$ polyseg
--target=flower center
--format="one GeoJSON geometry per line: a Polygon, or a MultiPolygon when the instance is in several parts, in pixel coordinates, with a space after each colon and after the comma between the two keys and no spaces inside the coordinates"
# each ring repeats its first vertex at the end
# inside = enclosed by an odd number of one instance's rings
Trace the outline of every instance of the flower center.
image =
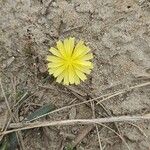
{"type": "Polygon", "coordinates": [[[73,58],[71,56],[66,58],[64,63],[65,63],[66,66],[72,65],[73,63],[73,58]]]}

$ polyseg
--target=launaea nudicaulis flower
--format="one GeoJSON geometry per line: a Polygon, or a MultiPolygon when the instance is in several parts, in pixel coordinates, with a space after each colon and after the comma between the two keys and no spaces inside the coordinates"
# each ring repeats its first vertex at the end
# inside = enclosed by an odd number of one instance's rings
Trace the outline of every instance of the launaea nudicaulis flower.
{"type": "Polygon", "coordinates": [[[51,47],[50,50],[51,54],[47,56],[48,66],[48,70],[49,74],[51,74],[56,78],[56,82],[61,83],[65,84],[63,85],[76,84],[76,85],[80,84],[80,81],[83,81],[87,79],[86,74],[90,74],[92,67],[93,69],[93,64],[89,61],[93,58],[93,54],[91,52],[90,48],[83,43],[85,42],[81,40],[77,43],[75,43],[75,38],[69,37],[71,38],[66,38],[63,42],[60,40],[57,42],[56,47],[57,48],[51,47]]]}

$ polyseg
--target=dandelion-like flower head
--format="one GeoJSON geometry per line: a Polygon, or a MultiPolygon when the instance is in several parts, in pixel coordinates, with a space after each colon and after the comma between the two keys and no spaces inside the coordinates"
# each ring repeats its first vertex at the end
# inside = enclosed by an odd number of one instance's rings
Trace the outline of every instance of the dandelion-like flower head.
{"type": "Polygon", "coordinates": [[[90,74],[92,67],[93,69],[93,64],[88,60],[91,60],[93,57],[92,53],[90,52],[90,48],[84,44],[84,43],[81,39],[76,45],[75,42],[75,38],[70,38],[72,37],[65,39],[63,42],[59,40],[57,43],[57,48],[51,47],[49,51],[53,54],[47,56],[48,66],[48,70],[49,74],[51,74],[56,78],[56,82],[61,83],[61,81],[64,85],[75,84],[80,84],[81,79],[83,82],[86,78],[87,80],[86,74],[90,74]]]}

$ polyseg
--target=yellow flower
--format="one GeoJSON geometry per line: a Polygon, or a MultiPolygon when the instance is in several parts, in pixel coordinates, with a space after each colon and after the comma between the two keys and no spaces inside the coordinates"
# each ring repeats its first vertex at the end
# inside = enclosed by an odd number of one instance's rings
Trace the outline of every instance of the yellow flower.
{"type": "Polygon", "coordinates": [[[80,80],[84,81],[87,78],[85,74],[89,74],[90,73],[92,68],[93,68],[93,65],[89,60],[93,58],[92,52],[91,54],[90,52],[90,48],[86,46],[82,40],[80,40],[76,45],[75,42],[75,38],[70,38],[72,37],[65,39],[63,42],[59,40],[57,43],[57,48],[51,47],[49,51],[53,54],[47,56],[48,66],[48,70],[49,74],[51,74],[56,78],[56,82],[61,83],[61,81],[64,85],[75,84],[80,84],[80,80]]]}

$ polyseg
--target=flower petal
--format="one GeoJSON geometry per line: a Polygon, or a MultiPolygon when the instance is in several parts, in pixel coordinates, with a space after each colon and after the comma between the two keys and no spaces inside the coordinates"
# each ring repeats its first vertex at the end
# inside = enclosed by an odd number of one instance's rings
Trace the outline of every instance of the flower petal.
{"type": "Polygon", "coordinates": [[[74,60],[74,64],[78,64],[84,66],[85,66],[92,69],[93,68],[93,64],[89,61],[76,60],[75,62],[74,60]]]}
{"type": "Polygon", "coordinates": [[[90,68],[80,65],[74,65],[75,69],[77,69],[82,72],[88,74],[90,74],[91,71],[90,68]]]}
{"type": "Polygon", "coordinates": [[[54,73],[57,68],[52,68],[48,69],[49,74],[54,74],[54,73]]]}
{"type": "Polygon", "coordinates": [[[80,84],[80,80],[78,76],[76,75],[74,76],[75,84],[76,85],[80,84]]]}
{"type": "Polygon", "coordinates": [[[71,64],[69,67],[69,71],[68,69],[69,73],[69,81],[72,85],[75,81],[74,76],[75,76],[75,72],[73,66],[71,64]]]}
{"type": "Polygon", "coordinates": [[[66,66],[63,66],[59,67],[55,70],[53,74],[54,76],[55,77],[56,77],[62,73],[66,68],[66,66]]]}
{"type": "Polygon", "coordinates": [[[57,63],[59,63],[63,61],[64,60],[58,57],[49,55],[48,57],[47,55],[47,61],[57,63]]]}
{"type": "Polygon", "coordinates": [[[64,72],[63,72],[59,75],[58,76],[56,80],[56,82],[61,83],[64,78],[64,72]]]}
{"type": "Polygon", "coordinates": [[[70,36],[69,40],[70,48],[70,56],[71,56],[74,49],[75,38],[71,38],[70,36]]]}
{"type": "Polygon", "coordinates": [[[80,40],[75,47],[75,51],[76,51],[81,47],[84,45],[84,41],[80,40]]]}
{"type": "Polygon", "coordinates": [[[68,71],[67,68],[64,72],[64,83],[63,81],[64,85],[69,85],[69,78],[68,71]]]}
{"type": "Polygon", "coordinates": [[[55,62],[51,63],[48,63],[47,67],[48,65],[48,68],[56,68],[62,66],[64,64],[62,62],[58,63],[53,63],[55,62]]]}
{"type": "Polygon", "coordinates": [[[91,49],[87,46],[85,46],[83,41],[79,41],[79,42],[76,46],[74,51],[73,56],[74,59],[79,56],[82,55],[83,55],[87,54],[90,50],[91,49]]]}
{"type": "Polygon", "coordinates": [[[57,47],[62,56],[66,57],[65,49],[64,46],[63,42],[59,40],[57,43],[57,47]]]}
{"type": "Polygon", "coordinates": [[[60,57],[62,57],[61,53],[56,49],[53,47],[52,47],[48,50],[54,55],[60,57]]]}
{"type": "Polygon", "coordinates": [[[88,54],[79,56],[76,58],[83,60],[88,60],[93,59],[93,54],[91,53],[88,54]]]}
{"type": "Polygon", "coordinates": [[[70,43],[69,39],[65,39],[64,42],[64,46],[65,52],[67,57],[70,57],[70,43]]]}
{"type": "Polygon", "coordinates": [[[87,79],[84,73],[78,70],[75,70],[76,73],[79,78],[83,81],[87,79]]]}

